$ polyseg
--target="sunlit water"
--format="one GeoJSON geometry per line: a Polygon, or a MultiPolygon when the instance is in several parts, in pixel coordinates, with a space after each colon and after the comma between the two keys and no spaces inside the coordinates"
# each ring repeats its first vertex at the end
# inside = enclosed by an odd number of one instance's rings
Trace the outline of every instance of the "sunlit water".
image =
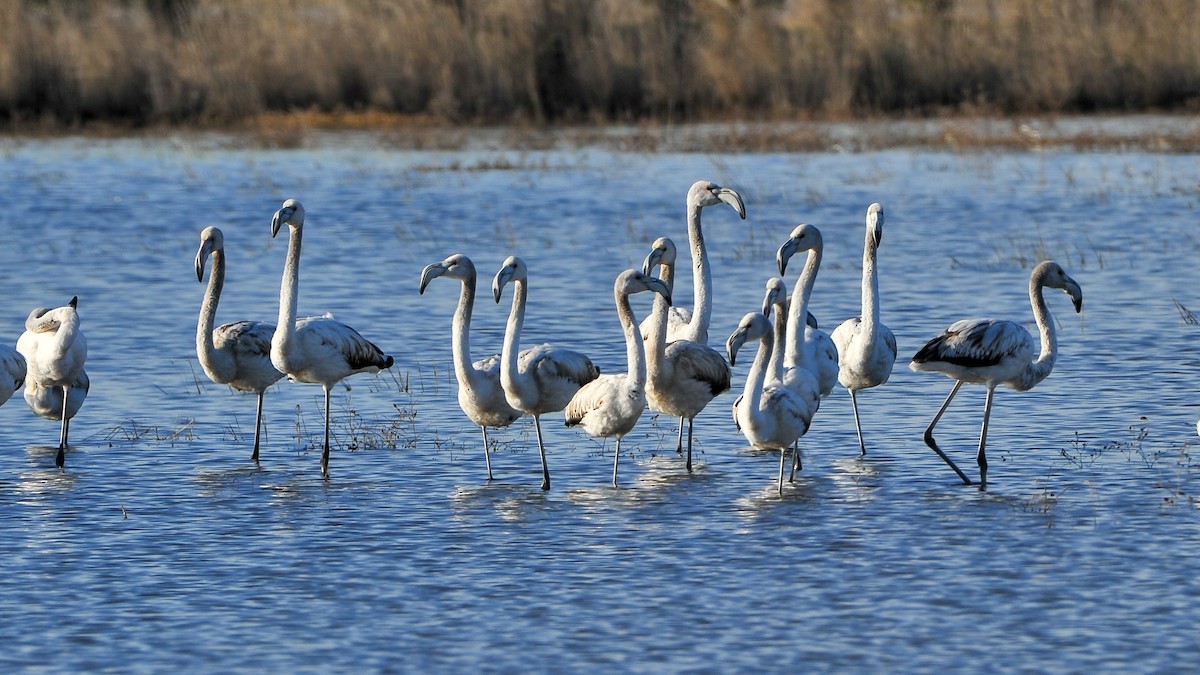
{"type": "MultiPolygon", "coordinates": [[[[90,347],[91,394],[73,426],[65,473],[53,467],[57,425],[33,416],[19,394],[0,409],[0,667],[231,670],[483,668],[502,671],[743,669],[776,671],[914,669],[1179,670],[1200,660],[1196,420],[1200,330],[1173,303],[1200,310],[1197,215],[1200,163],[1195,156],[1130,153],[950,153],[902,150],[855,154],[639,154],[600,150],[413,152],[350,137],[302,150],[241,150],[210,140],[5,142],[0,148],[0,338],[13,345],[31,308],[60,305],[76,294],[90,347]],[[548,340],[588,353],[607,372],[623,371],[624,349],[612,303],[611,280],[624,268],[639,265],[655,236],[670,235],[685,249],[684,194],[699,177],[736,188],[746,200],[746,222],[722,205],[703,213],[716,278],[711,343],[720,347],[743,313],[758,308],[777,248],[797,222],[821,226],[827,249],[811,308],[827,331],[858,311],[863,218],[868,203],[882,201],[888,214],[880,259],[883,318],[899,339],[901,355],[889,384],[860,396],[869,455],[860,460],[848,395],[840,388],[825,401],[804,443],[805,469],[779,496],[773,483],[779,455],[749,451],[729,418],[733,393],[718,398],[697,420],[698,462],[690,476],[674,452],[674,422],[647,414],[625,443],[620,490],[609,487],[612,449],[549,415],[544,424],[554,487],[544,494],[531,423],[493,432],[495,482],[486,483],[479,434],[457,407],[447,334],[458,285],[441,279],[417,295],[420,268],[457,251],[471,255],[482,273],[473,340],[476,358],[499,350],[510,294],[496,307],[486,289],[505,255],[522,255],[532,271],[525,344],[548,340]],[[254,399],[206,381],[194,355],[195,317],[203,290],[191,266],[202,227],[218,224],[225,232],[230,271],[217,320],[275,319],[286,240],[269,238],[270,213],[292,195],[307,206],[300,312],[332,312],[397,357],[391,374],[354,377],[335,393],[332,478],[320,478],[321,388],[284,382],[269,390],[261,468],[249,462],[254,399]],[[954,319],[983,315],[1031,320],[1026,291],[1029,268],[1045,255],[1058,259],[1085,289],[1082,318],[1058,291],[1047,295],[1060,327],[1061,355],[1052,375],[1031,392],[998,391],[991,423],[988,490],[965,486],[920,440],[951,380],[906,368],[911,353],[954,319]]],[[[939,427],[939,439],[972,475],[983,391],[967,387],[939,427]]],[[[686,260],[675,297],[691,305],[686,260]]]]}

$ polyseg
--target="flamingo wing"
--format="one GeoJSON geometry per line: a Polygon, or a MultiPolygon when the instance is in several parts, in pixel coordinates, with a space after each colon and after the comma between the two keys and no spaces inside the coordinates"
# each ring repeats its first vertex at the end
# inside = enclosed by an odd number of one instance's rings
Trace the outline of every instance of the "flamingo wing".
{"type": "Polygon", "coordinates": [[[1034,339],[1024,327],[1012,321],[985,318],[961,320],[951,325],[942,333],[925,344],[913,357],[913,363],[943,362],[962,367],[977,368],[997,365],[1008,359],[1016,359],[1023,362],[1031,359],[1035,350],[1034,339]]]}
{"type": "Polygon", "coordinates": [[[724,357],[713,348],[690,341],[679,340],[666,345],[665,358],[673,362],[677,373],[682,371],[691,378],[703,382],[709,386],[714,397],[730,389],[732,375],[730,366],[724,357]]]}

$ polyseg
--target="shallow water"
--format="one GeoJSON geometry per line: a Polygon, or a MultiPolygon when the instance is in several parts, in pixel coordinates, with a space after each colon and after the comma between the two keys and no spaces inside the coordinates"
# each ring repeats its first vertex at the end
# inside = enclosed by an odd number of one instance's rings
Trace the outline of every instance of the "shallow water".
{"type": "MultiPolygon", "coordinates": [[[[0,643],[0,666],[55,669],[351,670],[789,670],[1177,670],[1200,661],[1200,586],[1195,556],[1200,520],[1193,375],[1200,366],[1197,333],[1172,302],[1200,309],[1196,216],[1200,177],[1197,156],[1132,153],[955,153],[901,150],[852,154],[639,154],[601,150],[413,152],[389,150],[362,136],[332,139],[302,150],[242,150],[203,136],[159,141],[6,141],[0,148],[0,337],[13,345],[31,308],[60,305],[76,294],[89,343],[90,396],[74,423],[65,473],[53,467],[57,425],[33,416],[18,394],[0,409],[0,643]],[[532,271],[525,344],[548,340],[587,353],[607,372],[623,371],[624,349],[612,304],[612,278],[641,261],[659,234],[685,245],[684,194],[699,177],[736,188],[747,202],[747,222],[722,205],[704,211],[705,234],[717,278],[710,343],[721,345],[744,313],[757,308],[778,247],[799,221],[821,226],[827,248],[811,309],[828,331],[858,310],[863,216],[870,201],[883,202],[888,217],[880,258],[883,318],[896,334],[902,353],[889,384],[860,396],[870,454],[860,460],[848,395],[840,388],[824,402],[804,443],[805,469],[779,496],[773,484],[779,455],[750,451],[729,420],[730,393],[697,418],[698,462],[690,476],[674,452],[673,423],[647,414],[624,444],[620,490],[609,487],[612,448],[548,416],[544,424],[554,487],[544,494],[531,422],[493,432],[495,481],[486,483],[478,433],[457,408],[447,335],[458,287],[443,279],[417,295],[420,268],[457,251],[472,256],[482,275],[472,343],[476,358],[499,350],[510,293],[496,307],[485,290],[505,255],[522,255],[532,271]],[[218,224],[225,232],[230,271],[217,320],[274,319],[286,240],[269,238],[270,214],[290,195],[307,206],[300,312],[331,312],[397,357],[391,374],[354,377],[335,392],[332,478],[320,478],[321,388],[284,382],[269,390],[261,467],[248,462],[255,400],[206,381],[194,354],[195,316],[203,290],[191,267],[201,228],[218,224]],[[1029,320],[1028,269],[1046,255],[1059,260],[1085,290],[1083,317],[1056,291],[1047,296],[1059,324],[1060,357],[1052,375],[1031,392],[998,391],[991,423],[988,490],[965,486],[920,440],[951,380],[907,369],[908,356],[953,320],[982,314],[1029,320]]],[[[970,475],[983,391],[966,387],[939,427],[939,440],[970,475]]],[[[675,297],[691,305],[686,270],[675,297]]]]}

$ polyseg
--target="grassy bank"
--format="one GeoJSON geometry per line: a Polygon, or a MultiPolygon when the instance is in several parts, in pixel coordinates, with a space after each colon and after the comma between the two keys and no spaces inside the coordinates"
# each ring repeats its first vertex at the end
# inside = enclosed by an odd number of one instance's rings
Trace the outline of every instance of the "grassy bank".
{"type": "Polygon", "coordinates": [[[384,122],[398,114],[447,123],[664,120],[837,118],[884,114],[996,113],[1019,114],[1191,109],[1200,103],[1200,3],[1187,0],[396,0],[0,0],[0,125],[10,129],[73,128],[89,125],[235,125],[277,112],[350,113],[384,122]]]}

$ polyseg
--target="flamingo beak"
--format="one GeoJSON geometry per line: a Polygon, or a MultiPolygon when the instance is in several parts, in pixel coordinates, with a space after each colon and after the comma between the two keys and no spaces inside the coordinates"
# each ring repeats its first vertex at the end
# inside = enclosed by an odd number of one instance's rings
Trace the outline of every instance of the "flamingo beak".
{"type": "Polygon", "coordinates": [[[195,269],[198,281],[202,283],[206,263],[211,253],[212,247],[212,241],[207,239],[201,243],[195,258],[195,269]]]}
{"type": "Polygon", "coordinates": [[[729,188],[717,188],[716,195],[718,199],[732,206],[739,215],[741,219],[745,220],[746,214],[743,200],[737,192],[729,188]]]}
{"type": "Polygon", "coordinates": [[[444,262],[428,264],[423,270],[421,275],[419,287],[419,294],[423,294],[427,286],[432,280],[445,274],[448,269],[444,262]]]}
{"type": "Polygon", "coordinates": [[[729,361],[731,366],[735,366],[737,353],[746,341],[746,332],[745,328],[739,327],[729,338],[726,345],[729,361]]]}
{"type": "Polygon", "coordinates": [[[672,304],[671,292],[670,291],[664,282],[656,278],[651,277],[646,280],[648,290],[658,294],[665,298],[668,305],[672,304]]]}
{"type": "Polygon", "coordinates": [[[511,267],[506,266],[499,271],[493,279],[492,288],[493,296],[496,303],[500,302],[502,295],[502,291],[504,287],[510,280],[513,272],[511,267]]]}
{"type": "Polygon", "coordinates": [[[284,223],[290,218],[292,213],[290,208],[282,208],[275,212],[272,219],[271,230],[271,235],[273,239],[276,236],[284,223]]]}
{"type": "Polygon", "coordinates": [[[1083,300],[1083,295],[1080,285],[1072,279],[1068,278],[1066,286],[1064,290],[1071,297],[1076,313],[1080,313],[1082,308],[1083,300]]]}
{"type": "Polygon", "coordinates": [[[654,268],[662,262],[663,250],[659,248],[655,248],[646,257],[643,264],[642,273],[649,276],[654,268]]]}
{"type": "Polygon", "coordinates": [[[794,254],[797,249],[798,245],[794,239],[790,239],[777,250],[776,260],[779,273],[782,277],[786,272],[786,267],[789,260],[794,254]]]}

